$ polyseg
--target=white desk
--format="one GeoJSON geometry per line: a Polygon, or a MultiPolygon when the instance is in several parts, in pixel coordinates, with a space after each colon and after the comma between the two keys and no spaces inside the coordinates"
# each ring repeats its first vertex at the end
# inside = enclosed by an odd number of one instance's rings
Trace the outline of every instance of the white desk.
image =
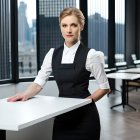
{"type": "Polygon", "coordinates": [[[129,68],[131,69],[120,70],[117,72],[128,73],[133,73],[140,74],[140,68],[129,68]]]}
{"type": "Polygon", "coordinates": [[[113,73],[107,74],[107,77],[113,79],[121,79],[123,81],[122,86],[122,103],[112,106],[111,109],[118,106],[122,105],[124,110],[125,105],[127,105],[135,110],[136,110],[133,106],[129,105],[128,101],[129,103],[129,99],[128,92],[126,90],[126,81],[129,80],[135,80],[139,78],[140,78],[140,74],[136,74],[132,73],[134,74],[130,73],[123,73],[115,72],[117,73],[113,73]]]}
{"type": "Polygon", "coordinates": [[[64,98],[47,96],[39,96],[39,95],[27,101],[23,102],[24,101],[12,102],[7,102],[7,99],[1,99],[0,102],[0,134],[1,138],[0,140],[5,140],[6,138],[6,130],[17,131],[19,130],[35,124],[51,118],[80,107],[90,103],[93,102],[89,99],[84,99],[64,98]]]}

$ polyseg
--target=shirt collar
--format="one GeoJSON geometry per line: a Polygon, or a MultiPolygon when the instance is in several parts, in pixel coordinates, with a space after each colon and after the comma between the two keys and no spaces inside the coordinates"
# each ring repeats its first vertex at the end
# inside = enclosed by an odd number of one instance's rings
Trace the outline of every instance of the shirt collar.
{"type": "Polygon", "coordinates": [[[76,52],[80,44],[80,41],[77,42],[77,43],[70,47],[67,47],[65,43],[64,44],[64,52],[65,54],[69,52],[73,53],[72,54],[76,52]]]}

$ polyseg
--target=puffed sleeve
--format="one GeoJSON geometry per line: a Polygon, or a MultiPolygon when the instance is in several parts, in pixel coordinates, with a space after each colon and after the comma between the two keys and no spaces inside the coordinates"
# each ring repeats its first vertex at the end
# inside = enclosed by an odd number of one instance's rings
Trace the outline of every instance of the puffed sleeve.
{"type": "Polygon", "coordinates": [[[93,49],[90,49],[87,56],[86,65],[86,69],[91,72],[91,73],[95,78],[98,84],[101,89],[108,89],[110,88],[107,77],[106,78],[106,74],[104,70],[104,55],[101,51],[97,51],[93,49]]]}
{"type": "Polygon", "coordinates": [[[54,47],[53,49],[52,47],[46,55],[43,61],[41,68],[38,73],[38,74],[35,79],[34,82],[35,83],[36,83],[42,87],[43,87],[48,80],[50,75],[51,75],[52,71],[52,56],[54,51],[54,47]]]}

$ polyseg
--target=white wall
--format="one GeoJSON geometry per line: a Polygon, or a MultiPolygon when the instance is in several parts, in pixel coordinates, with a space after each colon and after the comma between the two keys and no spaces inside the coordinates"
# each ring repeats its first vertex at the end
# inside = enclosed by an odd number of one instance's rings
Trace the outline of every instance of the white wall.
{"type": "MultiPolygon", "coordinates": [[[[21,130],[17,132],[15,131],[7,131],[6,134],[6,139],[9,140],[51,140],[52,134],[53,122],[53,118],[48,120],[47,120],[29,127],[21,130]]],[[[27,87],[30,83],[28,82],[23,82],[25,83],[21,83],[14,85],[16,84],[1,85],[0,88],[0,99],[8,97],[13,95],[26,89],[27,87]]],[[[41,95],[58,96],[58,89],[55,81],[49,81],[45,86],[41,92],[40,93],[41,95]]],[[[92,92],[98,87],[95,81],[91,80],[90,81],[89,86],[89,90],[92,92]]],[[[11,112],[12,114],[12,111],[11,112]]]]}

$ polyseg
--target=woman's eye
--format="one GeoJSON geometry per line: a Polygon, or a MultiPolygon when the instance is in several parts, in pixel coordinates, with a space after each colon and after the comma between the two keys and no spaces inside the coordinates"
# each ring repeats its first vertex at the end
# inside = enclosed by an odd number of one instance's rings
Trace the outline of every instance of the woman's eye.
{"type": "Polygon", "coordinates": [[[63,26],[62,24],[62,27],[66,27],[65,23],[63,26]]]}
{"type": "Polygon", "coordinates": [[[72,24],[73,27],[77,27],[77,24],[72,24]]]}

